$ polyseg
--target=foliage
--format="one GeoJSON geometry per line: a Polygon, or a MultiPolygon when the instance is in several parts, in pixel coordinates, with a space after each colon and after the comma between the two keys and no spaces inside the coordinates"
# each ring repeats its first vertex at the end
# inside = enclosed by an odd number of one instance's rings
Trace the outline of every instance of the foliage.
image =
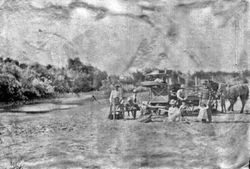
{"type": "Polygon", "coordinates": [[[0,101],[4,101],[5,102],[17,100],[23,99],[23,94],[21,88],[21,84],[15,78],[15,77],[9,74],[0,74],[0,101]]]}
{"type": "MultiPolygon", "coordinates": [[[[38,63],[29,64],[25,63],[20,63],[17,61],[10,58],[6,58],[4,59],[0,57],[0,102],[5,102],[21,100],[27,100],[41,98],[52,97],[60,93],[67,93],[72,92],[76,93],[83,92],[88,92],[94,90],[104,90],[105,92],[109,92],[114,84],[118,83],[122,84],[125,91],[131,91],[143,81],[145,80],[145,75],[156,69],[149,68],[139,72],[139,70],[121,78],[116,75],[112,75],[108,76],[107,72],[102,71],[91,65],[82,63],[79,58],[69,59],[66,67],[58,68],[52,65],[47,65],[45,66],[38,63]]],[[[203,79],[212,79],[223,82],[228,82],[228,79],[232,79],[235,81],[240,81],[247,82],[246,77],[250,77],[250,71],[246,70],[242,73],[236,72],[207,72],[201,71],[193,73],[190,77],[190,85],[193,85],[195,77],[203,79]]],[[[167,73],[174,77],[180,75],[184,77],[185,75],[179,71],[167,70],[167,73]]]]}
{"type": "Polygon", "coordinates": [[[136,82],[141,82],[145,80],[145,74],[144,76],[143,72],[137,70],[137,71],[132,73],[133,78],[135,81],[136,82]]]}
{"type": "Polygon", "coordinates": [[[77,93],[81,92],[85,92],[93,90],[98,90],[101,88],[103,80],[107,79],[107,73],[96,68],[90,65],[85,65],[81,62],[79,58],[69,59],[68,62],[67,68],[56,68],[52,65],[45,66],[38,63],[28,64],[19,62],[10,58],[5,58],[7,59],[0,58],[0,102],[5,102],[21,100],[27,100],[39,98],[43,98],[52,97],[58,93],[64,93],[73,92],[77,93]]]}

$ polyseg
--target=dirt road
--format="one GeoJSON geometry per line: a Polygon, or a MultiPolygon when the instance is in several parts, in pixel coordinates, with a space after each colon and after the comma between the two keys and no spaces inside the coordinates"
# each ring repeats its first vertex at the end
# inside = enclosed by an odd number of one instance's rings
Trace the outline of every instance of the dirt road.
{"type": "Polygon", "coordinates": [[[104,100],[99,104],[93,102],[66,110],[57,110],[47,113],[40,114],[10,113],[1,113],[0,120],[1,124],[0,129],[1,134],[0,168],[27,169],[54,169],[109,168],[154,168],[179,169],[201,168],[206,169],[233,168],[236,163],[246,163],[249,159],[250,135],[249,131],[250,118],[250,114],[241,115],[235,112],[227,115],[220,115],[214,116],[214,123],[208,124],[204,124],[193,122],[189,124],[185,123],[154,122],[145,124],[134,120],[123,120],[111,121],[107,119],[108,109],[108,103],[104,100]]]}

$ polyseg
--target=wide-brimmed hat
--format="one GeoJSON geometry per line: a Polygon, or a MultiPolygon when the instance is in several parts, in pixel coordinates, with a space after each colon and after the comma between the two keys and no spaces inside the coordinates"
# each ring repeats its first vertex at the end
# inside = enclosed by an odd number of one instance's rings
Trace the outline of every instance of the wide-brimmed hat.
{"type": "Polygon", "coordinates": [[[177,103],[176,100],[172,99],[173,100],[170,100],[169,104],[171,105],[175,105],[177,103]]]}
{"type": "Polygon", "coordinates": [[[179,87],[182,89],[186,88],[185,87],[185,85],[183,84],[179,87]]]}
{"type": "Polygon", "coordinates": [[[113,86],[117,87],[120,87],[120,84],[116,84],[113,86]]]}
{"type": "Polygon", "coordinates": [[[127,100],[128,102],[133,101],[133,98],[132,97],[128,97],[127,100]]]}
{"type": "Polygon", "coordinates": [[[136,93],[138,91],[135,89],[133,89],[133,93],[136,93]]]}

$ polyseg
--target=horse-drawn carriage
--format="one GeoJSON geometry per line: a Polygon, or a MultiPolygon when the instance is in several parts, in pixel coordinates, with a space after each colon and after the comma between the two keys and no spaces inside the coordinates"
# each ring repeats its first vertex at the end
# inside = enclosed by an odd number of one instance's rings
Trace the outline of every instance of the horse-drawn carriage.
{"type": "MultiPolygon", "coordinates": [[[[144,102],[144,110],[143,110],[145,114],[150,114],[154,113],[158,115],[167,115],[168,113],[168,109],[170,106],[169,102],[171,101],[169,100],[177,100],[176,92],[179,90],[181,85],[179,84],[174,84],[170,85],[166,83],[163,83],[152,81],[141,82],[141,86],[149,88],[149,98],[145,104],[144,102]]],[[[190,115],[198,112],[198,109],[196,109],[196,106],[198,106],[200,97],[199,96],[199,92],[198,88],[186,88],[185,90],[187,97],[185,100],[186,109],[187,115],[190,115]]]]}
{"type": "MultiPolygon", "coordinates": [[[[141,100],[141,105],[139,106],[135,104],[130,104],[126,105],[119,100],[115,101],[114,106],[111,111],[111,119],[124,119],[125,112],[131,112],[135,120],[136,115],[136,111],[140,109],[141,113],[153,115],[153,114],[160,115],[168,115],[168,110],[170,106],[169,102],[173,99],[177,101],[176,93],[180,88],[180,84],[176,84],[170,85],[163,81],[146,81],[141,83],[141,86],[148,88],[149,93],[146,100],[141,100]]],[[[206,81],[201,83],[206,86],[209,91],[210,95],[212,95],[212,100],[211,107],[213,111],[217,113],[218,101],[222,92],[226,95],[226,99],[230,100],[230,105],[229,110],[233,110],[233,105],[237,100],[239,96],[242,102],[242,106],[241,113],[244,111],[244,107],[247,100],[249,96],[249,89],[247,84],[229,85],[212,81],[213,80],[204,80],[206,81]]],[[[195,86],[189,87],[184,88],[186,97],[185,101],[186,111],[186,115],[197,115],[199,110],[198,106],[200,102],[202,90],[204,90],[203,86],[195,86]]]]}
{"type": "Polygon", "coordinates": [[[149,88],[148,99],[143,101],[142,112],[145,114],[149,114],[154,113],[158,114],[165,113],[169,106],[170,97],[169,92],[169,87],[166,83],[162,83],[153,81],[146,81],[141,83],[142,86],[145,87],[149,88]]]}

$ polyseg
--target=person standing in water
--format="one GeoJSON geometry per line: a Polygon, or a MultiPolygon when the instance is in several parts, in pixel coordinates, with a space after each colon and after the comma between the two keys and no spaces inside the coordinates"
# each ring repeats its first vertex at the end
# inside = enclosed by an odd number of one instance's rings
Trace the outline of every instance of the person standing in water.
{"type": "Polygon", "coordinates": [[[120,89],[120,85],[119,84],[115,84],[115,89],[111,91],[110,98],[109,96],[110,108],[110,114],[111,114],[113,109],[115,108],[116,102],[121,102],[123,98],[122,93],[120,89]]]}

